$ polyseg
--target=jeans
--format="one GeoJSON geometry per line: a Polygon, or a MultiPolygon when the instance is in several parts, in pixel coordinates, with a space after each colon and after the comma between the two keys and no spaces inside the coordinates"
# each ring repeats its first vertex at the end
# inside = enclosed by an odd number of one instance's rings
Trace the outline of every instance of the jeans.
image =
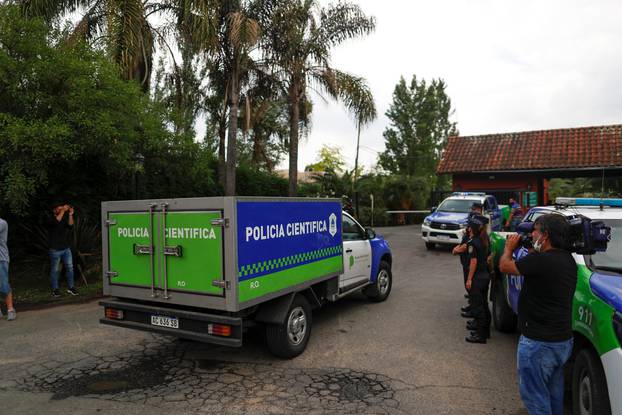
{"type": "Polygon", "coordinates": [[[9,282],[9,262],[5,261],[0,261],[0,294],[7,295],[11,292],[11,288],[9,282]]]}
{"type": "Polygon", "coordinates": [[[52,289],[55,290],[59,288],[58,280],[59,278],[61,259],[65,266],[68,288],[74,288],[74,279],[72,255],[70,247],[63,250],[50,250],[49,253],[51,262],[50,279],[52,289]]]}
{"type": "Polygon", "coordinates": [[[533,340],[521,335],[518,346],[517,357],[520,396],[530,415],[563,415],[564,375],[564,365],[569,358],[573,348],[573,339],[560,342],[546,342],[533,340]]]}

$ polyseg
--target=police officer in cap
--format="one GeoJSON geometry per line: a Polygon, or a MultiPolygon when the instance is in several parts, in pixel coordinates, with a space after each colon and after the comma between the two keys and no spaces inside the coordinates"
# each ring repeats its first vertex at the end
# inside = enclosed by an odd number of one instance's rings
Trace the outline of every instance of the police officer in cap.
{"type": "MultiPolygon", "coordinates": [[[[463,281],[466,291],[465,298],[469,301],[469,291],[466,287],[466,283],[469,271],[469,263],[468,244],[472,236],[471,229],[467,227],[463,236],[460,244],[455,247],[452,252],[453,255],[459,255],[463,273],[463,281]]],[[[471,210],[468,216],[469,220],[475,216],[479,216],[484,220],[487,225],[488,219],[482,216],[483,206],[480,202],[474,202],[471,206],[471,210]]],[[[473,316],[471,312],[471,304],[470,303],[466,306],[461,308],[461,316],[467,318],[472,318],[473,316]]]]}
{"type": "Polygon", "coordinates": [[[485,343],[490,334],[491,315],[488,305],[488,292],[490,281],[490,276],[488,271],[487,258],[489,251],[489,240],[486,231],[487,218],[480,215],[474,215],[469,219],[468,226],[471,234],[471,238],[468,244],[467,250],[469,261],[469,269],[466,284],[465,284],[470,296],[471,314],[475,320],[467,322],[467,328],[473,330],[465,340],[471,343],[485,343]]]}

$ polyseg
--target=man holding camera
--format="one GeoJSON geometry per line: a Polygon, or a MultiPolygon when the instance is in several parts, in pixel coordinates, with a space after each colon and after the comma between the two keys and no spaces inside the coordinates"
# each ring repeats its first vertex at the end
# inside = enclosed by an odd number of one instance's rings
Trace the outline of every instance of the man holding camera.
{"type": "Polygon", "coordinates": [[[73,263],[69,240],[70,232],[74,224],[74,210],[72,206],[56,201],[53,205],[53,216],[48,219],[48,233],[49,252],[51,264],[50,273],[50,279],[53,297],[60,297],[59,283],[60,263],[63,262],[66,271],[67,285],[67,293],[74,296],[79,295],[74,286],[74,280],[73,263]]]}
{"type": "Polygon", "coordinates": [[[518,346],[517,359],[520,395],[530,415],[550,414],[563,415],[563,402],[564,382],[563,367],[571,354],[573,346],[572,321],[572,303],[577,281],[577,266],[571,254],[565,248],[569,233],[569,225],[563,216],[555,214],[547,214],[536,219],[532,233],[533,247],[529,254],[516,262],[512,260],[512,253],[520,245],[520,237],[517,233],[508,237],[499,265],[500,271],[508,274],[524,276],[523,286],[520,293],[518,307],[518,322],[521,335],[518,346]]]}

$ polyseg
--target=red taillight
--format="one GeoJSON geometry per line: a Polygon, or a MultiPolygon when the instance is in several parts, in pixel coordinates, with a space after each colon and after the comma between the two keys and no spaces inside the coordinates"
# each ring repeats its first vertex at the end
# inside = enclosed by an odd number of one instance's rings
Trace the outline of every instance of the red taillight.
{"type": "Polygon", "coordinates": [[[220,336],[227,337],[231,336],[231,326],[227,325],[213,324],[209,324],[208,327],[208,334],[220,336]]]}
{"type": "Polygon", "coordinates": [[[105,317],[109,319],[112,319],[121,320],[124,318],[124,314],[123,310],[121,310],[110,308],[105,308],[105,317]]]}

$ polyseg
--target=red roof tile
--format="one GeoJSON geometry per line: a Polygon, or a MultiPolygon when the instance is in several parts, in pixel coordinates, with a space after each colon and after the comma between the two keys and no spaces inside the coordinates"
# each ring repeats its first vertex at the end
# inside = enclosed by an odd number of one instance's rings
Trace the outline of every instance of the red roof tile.
{"type": "Polygon", "coordinates": [[[449,138],[445,151],[437,169],[438,174],[486,171],[538,170],[622,167],[622,125],[604,126],[523,132],[449,138]]]}

